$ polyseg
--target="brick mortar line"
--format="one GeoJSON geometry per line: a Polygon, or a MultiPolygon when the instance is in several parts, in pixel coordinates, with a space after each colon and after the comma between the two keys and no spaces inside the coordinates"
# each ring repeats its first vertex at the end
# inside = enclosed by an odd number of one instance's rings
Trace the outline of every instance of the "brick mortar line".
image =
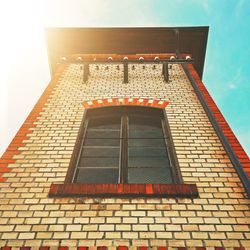
{"type": "Polygon", "coordinates": [[[0,159],[0,177],[0,182],[4,182],[8,179],[1,177],[4,173],[12,172],[11,171],[12,169],[8,167],[8,165],[16,162],[16,159],[13,159],[13,156],[20,154],[23,150],[18,150],[19,147],[22,147],[26,145],[22,142],[27,139],[28,139],[27,133],[28,135],[30,133],[30,129],[36,127],[35,123],[40,113],[43,109],[45,104],[50,96],[52,92],[58,83],[62,73],[64,72],[67,67],[67,65],[59,65],[57,71],[37,102],[32,110],[16,134],[4,153],[0,159]]]}

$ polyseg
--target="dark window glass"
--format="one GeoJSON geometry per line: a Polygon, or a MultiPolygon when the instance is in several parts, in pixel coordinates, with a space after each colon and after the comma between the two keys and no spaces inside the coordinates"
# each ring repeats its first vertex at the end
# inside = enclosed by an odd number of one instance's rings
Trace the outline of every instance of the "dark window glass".
{"type": "Polygon", "coordinates": [[[129,136],[128,141],[129,149],[128,154],[129,158],[128,163],[128,183],[172,183],[172,176],[166,146],[165,140],[162,127],[162,120],[158,117],[142,116],[144,117],[136,116],[131,116],[129,119],[129,136]]]}
{"type": "Polygon", "coordinates": [[[163,114],[163,111],[159,109],[139,107],[110,107],[108,108],[101,108],[93,110],[88,110],[86,115],[85,130],[83,134],[81,147],[74,175],[73,181],[79,183],[170,183],[174,183],[173,172],[173,167],[170,160],[166,142],[163,114]]]}
{"type": "Polygon", "coordinates": [[[89,120],[88,127],[90,129],[92,128],[95,129],[115,130],[119,130],[120,128],[120,117],[118,116],[112,116],[108,115],[110,116],[99,118],[93,118],[89,120]]]}
{"type": "Polygon", "coordinates": [[[129,168],[128,173],[128,177],[129,183],[150,183],[154,184],[159,183],[159,184],[168,183],[172,183],[172,180],[171,173],[170,169],[162,168],[129,168]]]}
{"type": "Polygon", "coordinates": [[[161,120],[153,117],[148,116],[136,116],[132,115],[129,120],[130,120],[130,130],[155,130],[162,129],[161,120]]]}
{"type": "Polygon", "coordinates": [[[144,167],[151,168],[157,168],[170,167],[168,159],[165,157],[130,157],[129,160],[129,167],[134,168],[144,167]]]}
{"type": "Polygon", "coordinates": [[[95,157],[93,158],[100,157],[119,157],[119,147],[111,147],[91,146],[85,146],[84,145],[83,150],[81,157],[95,157]]]}
{"type": "Polygon", "coordinates": [[[77,171],[76,178],[75,182],[78,183],[118,183],[118,169],[108,169],[110,168],[104,169],[92,169],[86,168],[88,169],[83,168],[79,168],[77,171]]]}
{"type": "Polygon", "coordinates": [[[86,167],[91,168],[89,167],[98,168],[104,168],[108,166],[114,168],[119,168],[119,159],[117,156],[116,158],[114,157],[81,157],[79,164],[79,167],[86,167]]]}

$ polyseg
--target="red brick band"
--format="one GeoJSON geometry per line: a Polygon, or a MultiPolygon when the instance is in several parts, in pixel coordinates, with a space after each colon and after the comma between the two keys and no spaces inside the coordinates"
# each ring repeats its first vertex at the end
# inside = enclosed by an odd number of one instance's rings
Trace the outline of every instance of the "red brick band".
{"type": "Polygon", "coordinates": [[[32,131],[30,129],[35,127],[37,125],[33,124],[37,121],[37,117],[38,117],[51,93],[57,84],[59,79],[60,78],[62,73],[65,69],[68,66],[64,65],[59,65],[57,71],[53,77],[53,79],[49,84],[29,115],[25,121],[8,147],[5,152],[0,159],[0,182],[2,182],[6,181],[6,178],[1,177],[3,173],[11,172],[11,168],[8,167],[8,165],[16,162],[16,160],[12,157],[19,154],[23,151],[18,148],[26,145],[22,142],[27,139],[28,139],[27,134],[28,134],[32,131]]]}
{"type": "Polygon", "coordinates": [[[157,100],[138,98],[112,98],[108,99],[92,100],[91,100],[83,102],[83,106],[87,109],[103,107],[112,106],[137,106],[141,106],[159,108],[165,108],[169,103],[169,101],[163,100],[157,100]]]}
{"type": "Polygon", "coordinates": [[[192,64],[187,64],[187,67],[190,73],[196,82],[206,101],[215,118],[218,123],[231,146],[248,177],[250,180],[250,159],[242,147],[240,143],[234,134],[232,130],[228,124],[217,106],[213,100],[205,86],[201,80],[198,74],[194,68],[192,64]]]}
{"type": "Polygon", "coordinates": [[[140,196],[145,197],[186,197],[193,198],[198,197],[198,190],[196,184],[87,184],[67,183],[62,184],[51,184],[49,195],[51,197],[76,196],[87,196],[110,197],[116,196],[123,197],[121,196],[138,197],[140,196]]]}
{"type": "MultiPolygon", "coordinates": [[[[222,247],[207,247],[209,248],[203,247],[192,247],[193,250],[207,250],[205,249],[214,250],[226,250],[226,248],[222,247]]],[[[66,250],[70,249],[69,248],[69,247],[64,246],[63,246],[56,247],[52,247],[51,249],[66,250]]],[[[132,249],[143,250],[149,250],[153,248],[151,247],[146,247],[142,246],[140,247],[134,248],[132,249]]],[[[126,246],[119,246],[115,248],[118,250],[127,250],[130,248],[126,246]]],[[[79,246],[74,249],[81,250],[89,250],[89,247],[79,246]]],[[[108,247],[104,246],[100,246],[95,248],[98,250],[108,250],[108,247]]],[[[158,246],[160,247],[155,247],[155,249],[160,250],[168,250],[168,247],[158,246]]],[[[186,247],[176,247],[173,249],[178,250],[187,250],[190,248],[186,247]]],[[[42,250],[51,250],[49,249],[51,248],[46,246],[42,246],[37,249],[42,250]]],[[[243,247],[234,247],[231,249],[236,250],[247,250],[243,247]]],[[[6,246],[0,248],[2,250],[11,250],[12,248],[12,247],[8,247],[6,246]]],[[[22,250],[29,250],[32,248],[30,247],[20,247],[19,249],[22,250]]],[[[17,249],[19,248],[15,247],[14,246],[13,249],[17,249]]],[[[92,249],[95,247],[91,247],[92,249]]]]}

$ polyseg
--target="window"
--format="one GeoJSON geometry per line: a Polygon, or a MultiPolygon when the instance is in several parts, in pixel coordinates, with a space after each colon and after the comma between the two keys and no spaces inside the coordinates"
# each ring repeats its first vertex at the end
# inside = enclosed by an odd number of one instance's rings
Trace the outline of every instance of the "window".
{"type": "Polygon", "coordinates": [[[49,192],[49,197],[77,196],[112,197],[118,196],[123,197],[184,197],[193,198],[198,197],[198,190],[196,184],[188,184],[180,183],[181,179],[178,170],[177,162],[167,121],[163,109],[158,108],[134,106],[101,107],[103,108],[88,109],[85,113],[81,128],[73,154],[67,175],[63,184],[59,183],[52,183],[49,192]]]}
{"type": "Polygon", "coordinates": [[[145,107],[125,106],[120,106],[116,107],[107,107],[87,110],[80,135],[78,144],[72,164],[71,170],[68,175],[67,180],[74,183],[149,183],[167,184],[179,182],[176,162],[174,162],[174,155],[167,123],[162,109],[145,107]]]}

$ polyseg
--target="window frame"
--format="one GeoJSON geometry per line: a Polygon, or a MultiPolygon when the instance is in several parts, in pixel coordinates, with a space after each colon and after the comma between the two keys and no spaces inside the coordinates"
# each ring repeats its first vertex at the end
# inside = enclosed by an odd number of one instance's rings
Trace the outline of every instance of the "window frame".
{"type": "MultiPolygon", "coordinates": [[[[97,109],[107,109],[120,107],[124,107],[125,110],[126,107],[138,109],[142,108],[146,109],[151,110],[157,109],[157,112],[161,112],[162,117],[160,117],[164,138],[167,154],[170,164],[173,181],[174,182],[170,184],[179,184],[183,182],[180,172],[180,170],[175,150],[171,133],[166,113],[164,109],[152,107],[124,106],[115,106],[110,107],[104,107],[84,110],[84,112],[77,139],[73,152],[68,171],[65,179],[65,183],[75,183],[74,178],[78,163],[86,136],[87,129],[89,120],[92,115],[87,113],[97,109]]],[[[123,185],[123,183],[127,184],[128,170],[128,135],[127,137],[128,129],[128,116],[121,113],[122,119],[126,118],[126,121],[121,121],[121,133],[123,133],[122,138],[126,138],[122,140],[120,149],[121,151],[121,160],[120,158],[122,168],[118,170],[124,172],[120,175],[119,173],[119,179],[118,183],[123,185]],[[120,180],[120,176],[122,176],[122,180],[120,180]]],[[[139,111],[138,114],[136,112],[136,116],[142,116],[147,117],[147,115],[143,115],[143,112],[139,111]]],[[[97,117],[104,117],[113,116],[108,114],[100,115],[97,117]]]]}
{"type": "MultiPolygon", "coordinates": [[[[174,169],[173,173],[175,173],[177,178],[175,184],[152,184],[148,183],[146,184],[120,183],[116,184],[112,183],[95,184],[81,183],[73,183],[73,176],[77,160],[80,156],[79,151],[84,141],[81,139],[86,137],[87,125],[86,119],[87,115],[87,110],[84,109],[83,116],[78,134],[64,183],[52,183],[48,195],[50,198],[71,197],[87,197],[110,198],[116,197],[125,198],[141,197],[146,198],[170,198],[168,197],[177,198],[195,198],[199,197],[198,189],[196,184],[184,183],[181,174],[170,129],[165,109],[161,107],[156,107],[144,106],[142,107],[149,108],[161,109],[163,116],[164,125],[162,130],[164,134],[165,128],[168,132],[168,136],[164,135],[166,142],[166,149],[168,152],[169,159],[173,165],[174,169]],[[171,147],[167,146],[171,144],[171,147]]],[[[129,105],[118,105],[121,106],[131,106],[129,105]]],[[[90,109],[97,109],[100,107],[90,109]]],[[[133,105],[135,107],[139,106],[133,105]]]]}

